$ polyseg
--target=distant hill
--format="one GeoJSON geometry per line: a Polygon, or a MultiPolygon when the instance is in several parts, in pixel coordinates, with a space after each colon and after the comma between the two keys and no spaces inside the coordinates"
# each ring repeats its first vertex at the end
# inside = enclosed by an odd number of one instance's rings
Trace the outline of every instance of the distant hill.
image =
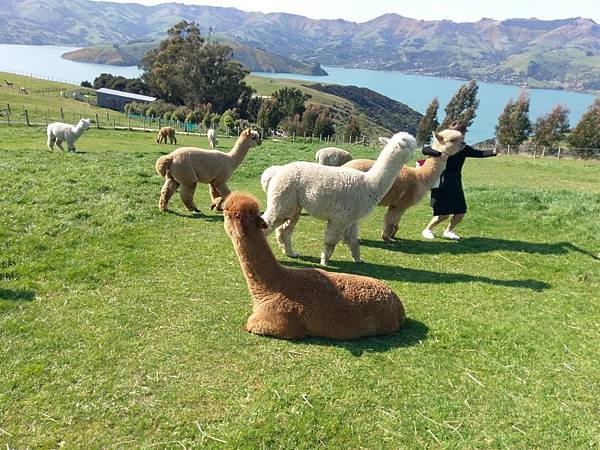
{"type": "Polygon", "coordinates": [[[277,55],[310,63],[319,62],[325,65],[402,71],[408,73],[458,78],[475,78],[479,80],[532,86],[600,92],[600,26],[590,19],[576,18],[546,21],[535,19],[515,19],[500,21],[488,19],[468,23],[417,20],[393,14],[387,14],[362,24],[343,20],[317,20],[295,15],[279,13],[266,14],[240,11],[236,9],[171,3],[149,6],[79,0],[15,0],[6,3],[0,11],[0,40],[5,43],[81,45],[127,42],[133,40],[155,41],[165,36],[166,29],[182,18],[196,21],[205,33],[210,29],[239,43],[277,55]]]}
{"type": "Polygon", "coordinates": [[[404,131],[415,134],[422,115],[405,104],[394,100],[369,89],[350,86],[313,84],[309,86],[312,89],[346,99],[351,102],[359,113],[362,113],[373,122],[386,129],[394,133],[400,131],[404,131]]]}
{"type": "MultiPolygon", "coordinates": [[[[303,63],[294,59],[273,54],[265,50],[251,47],[225,38],[216,39],[232,48],[233,59],[239,62],[253,72],[269,72],[292,73],[311,75],[328,75],[318,63],[312,64],[303,63]]],[[[158,42],[135,42],[130,44],[96,45],[82,48],[62,55],[64,59],[80,62],[126,66],[137,65],[148,50],[158,46],[158,42]]]]}

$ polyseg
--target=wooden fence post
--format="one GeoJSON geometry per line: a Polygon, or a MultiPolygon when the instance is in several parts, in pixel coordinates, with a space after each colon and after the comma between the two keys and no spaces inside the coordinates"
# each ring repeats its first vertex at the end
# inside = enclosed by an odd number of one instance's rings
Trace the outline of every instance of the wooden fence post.
{"type": "Polygon", "coordinates": [[[10,105],[10,103],[7,103],[7,109],[9,114],[10,114],[12,113],[10,105]]]}
{"type": "Polygon", "coordinates": [[[45,114],[45,118],[46,128],[48,125],[48,109],[45,114]]]}
{"type": "Polygon", "coordinates": [[[131,119],[132,118],[128,117],[128,128],[131,132],[131,119]]]}
{"type": "Polygon", "coordinates": [[[62,107],[60,107],[60,112],[61,120],[64,120],[64,113],[62,107]]]}
{"type": "Polygon", "coordinates": [[[558,150],[557,159],[560,159],[561,153],[561,147],[559,147],[558,150]]]}
{"type": "Polygon", "coordinates": [[[31,126],[29,120],[28,111],[26,110],[24,110],[25,115],[26,123],[28,127],[31,126]]]}
{"type": "Polygon", "coordinates": [[[116,129],[116,119],[114,115],[113,117],[113,129],[117,130],[116,129]]]}
{"type": "Polygon", "coordinates": [[[96,115],[96,126],[98,130],[100,127],[99,122],[99,118],[97,112],[96,115]]]}
{"type": "Polygon", "coordinates": [[[10,117],[10,113],[11,112],[7,113],[7,123],[9,127],[11,126],[10,117]]]}

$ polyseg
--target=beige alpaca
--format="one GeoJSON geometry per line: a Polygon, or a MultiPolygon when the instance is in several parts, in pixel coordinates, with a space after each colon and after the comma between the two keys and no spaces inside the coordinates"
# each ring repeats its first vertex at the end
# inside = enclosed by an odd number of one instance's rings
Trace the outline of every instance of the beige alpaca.
{"type": "MultiPolygon", "coordinates": [[[[456,154],[464,148],[464,137],[460,132],[453,130],[445,130],[436,134],[432,148],[445,154],[440,157],[428,157],[423,166],[418,168],[402,167],[401,171],[391,188],[380,202],[378,206],[387,206],[388,210],[384,218],[384,223],[382,231],[382,240],[389,242],[396,236],[400,219],[407,209],[417,204],[435,185],[446,166],[447,157],[456,154]]],[[[373,166],[374,161],[366,159],[351,160],[343,166],[360,170],[366,173],[373,166]]]]}
{"type": "Polygon", "coordinates": [[[333,166],[341,166],[347,162],[352,160],[352,155],[348,151],[335,147],[328,147],[320,149],[316,152],[315,157],[316,162],[322,165],[333,166]]]}
{"type": "Polygon", "coordinates": [[[216,208],[220,210],[223,202],[231,191],[226,184],[235,169],[240,165],[250,148],[261,145],[261,139],[258,133],[250,129],[246,129],[241,134],[231,151],[227,153],[211,150],[207,150],[189,147],[179,148],[167,155],[159,158],[156,163],[156,171],[166,179],[161,192],[159,207],[162,211],[166,211],[170,199],[177,188],[181,185],[180,197],[185,207],[190,211],[200,211],[194,204],[193,198],[197,183],[209,184],[209,190],[212,200],[211,209],[216,208]]]}
{"type": "Polygon", "coordinates": [[[158,143],[167,143],[167,138],[169,139],[169,143],[172,144],[177,144],[177,140],[175,136],[175,129],[171,127],[165,126],[167,127],[161,127],[158,133],[156,141],[158,143]]]}
{"type": "Polygon", "coordinates": [[[231,239],[243,270],[253,302],[253,313],[247,320],[246,331],[256,334],[274,336],[285,339],[301,339],[311,335],[342,340],[353,339],[365,336],[383,335],[396,332],[405,321],[404,307],[397,296],[385,283],[369,277],[324,271],[319,269],[296,269],[284,267],[275,258],[262,231],[268,226],[259,215],[259,206],[255,198],[248,194],[233,192],[224,203],[225,230],[231,239]]]}

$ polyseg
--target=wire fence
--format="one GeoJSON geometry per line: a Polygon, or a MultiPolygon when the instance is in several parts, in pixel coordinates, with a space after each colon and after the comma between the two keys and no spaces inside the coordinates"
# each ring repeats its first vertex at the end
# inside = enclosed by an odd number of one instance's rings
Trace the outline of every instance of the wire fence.
{"type": "Polygon", "coordinates": [[[537,158],[568,159],[600,160],[600,149],[586,148],[575,148],[560,146],[553,147],[551,146],[539,146],[529,143],[525,143],[517,146],[505,146],[488,144],[484,145],[478,145],[477,148],[481,150],[490,150],[496,148],[499,152],[507,155],[537,158]]]}

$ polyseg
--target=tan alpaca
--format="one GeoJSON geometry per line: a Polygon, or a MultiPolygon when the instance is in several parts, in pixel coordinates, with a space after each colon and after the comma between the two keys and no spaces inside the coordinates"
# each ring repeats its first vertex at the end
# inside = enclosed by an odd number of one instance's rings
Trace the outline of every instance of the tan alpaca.
{"type": "Polygon", "coordinates": [[[169,143],[172,144],[177,144],[177,140],[175,136],[175,129],[167,126],[168,127],[161,127],[158,133],[157,137],[156,142],[160,144],[162,142],[166,144],[167,142],[167,138],[169,139],[169,143]]]}
{"type": "MultiPolygon", "coordinates": [[[[382,237],[384,241],[389,242],[396,236],[400,219],[407,209],[417,204],[435,185],[446,166],[447,156],[440,157],[428,157],[423,166],[418,168],[402,167],[399,175],[391,188],[380,202],[378,206],[387,206],[388,210],[384,218],[382,237]]],[[[453,130],[444,130],[434,135],[435,139],[431,147],[449,156],[456,154],[464,148],[464,137],[460,132],[453,130]]],[[[374,161],[366,159],[348,161],[344,166],[367,172],[373,165],[374,161]]]]}
{"type": "Polygon", "coordinates": [[[298,269],[283,267],[275,258],[262,231],[268,226],[260,216],[258,202],[249,194],[234,192],[229,196],[224,205],[225,230],[231,239],[243,270],[253,302],[253,312],[247,322],[246,331],[256,334],[270,335],[286,339],[301,339],[311,335],[342,340],[353,339],[365,336],[384,335],[397,331],[406,319],[404,308],[398,297],[385,283],[369,277],[340,273],[329,272],[319,269],[298,269]]]}
{"type": "Polygon", "coordinates": [[[186,208],[190,211],[200,211],[194,204],[193,198],[197,183],[209,184],[209,192],[212,198],[211,209],[216,208],[220,210],[223,202],[231,191],[226,184],[235,169],[240,165],[250,148],[261,145],[261,139],[258,133],[250,129],[246,129],[241,134],[231,151],[227,153],[213,150],[207,150],[189,147],[178,148],[168,155],[160,157],[156,163],[156,171],[166,179],[161,191],[159,207],[162,211],[166,211],[170,199],[179,186],[181,186],[180,197],[186,208]]]}

